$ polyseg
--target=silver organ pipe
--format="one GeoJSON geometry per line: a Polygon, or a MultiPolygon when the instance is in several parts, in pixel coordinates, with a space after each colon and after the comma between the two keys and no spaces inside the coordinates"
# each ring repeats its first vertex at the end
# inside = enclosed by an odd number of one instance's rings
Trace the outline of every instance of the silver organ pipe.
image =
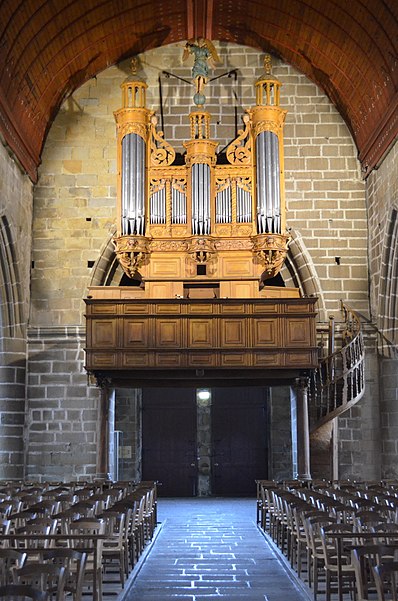
{"type": "Polygon", "coordinates": [[[216,200],[216,223],[232,223],[232,208],[231,189],[230,185],[217,193],[216,200]]]}
{"type": "Polygon", "coordinates": [[[150,200],[150,224],[166,224],[166,191],[165,187],[164,187],[152,193],[150,200]]]}
{"type": "Polygon", "coordinates": [[[122,195],[122,235],[144,235],[145,225],[145,142],[141,137],[134,133],[125,135],[122,141],[122,183],[121,187],[122,195]]]}
{"type": "Polygon", "coordinates": [[[210,168],[208,164],[196,163],[192,167],[192,233],[195,235],[205,235],[210,233],[210,168]]]}
{"type": "Polygon", "coordinates": [[[248,223],[252,221],[252,200],[250,192],[242,188],[238,185],[237,188],[237,222],[248,223]]]}
{"type": "Polygon", "coordinates": [[[277,135],[269,131],[264,131],[259,134],[256,139],[256,144],[257,166],[256,172],[257,180],[257,211],[258,233],[281,233],[281,210],[280,183],[279,148],[277,135]]]}
{"type": "Polygon", "coordinates": [[[186,224],[187,220],[187,211],[186,194],[177,189],[173,187],[172,190],[172,224],[186,224]]]}

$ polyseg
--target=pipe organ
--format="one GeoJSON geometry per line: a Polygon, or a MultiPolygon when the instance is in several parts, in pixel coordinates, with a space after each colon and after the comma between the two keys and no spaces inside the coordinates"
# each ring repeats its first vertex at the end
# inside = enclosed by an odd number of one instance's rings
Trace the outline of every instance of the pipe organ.
{"type": "Polygon", "coordinates": [[[136,76],[123,84],[123,107],[115,112],[118,142],[118,230],[114,240],[116,256],[134,286],[91,286],[86,300],[87,314],[86,369],[100,381],[122,386],[134,386],[182,382],[195,387],[201,382],[209,386],[228,381],[267,384],[291,383],[305,370],[316,367],[318,363],[315,323],[315,298],[300,298],[298,289],[263,285],[281,269],[286,256],[289,238],[285,230],[283,155],[283,128],[286,112],[279,105],[280,83],[271,73],[270,59],[266,57],[264,72],[256,82],[256,105],[244,112],[242,128],[221,159],[217,154],[217,142],[210,139],[210,114],[203,109],[203,82],[194,97],[197,107],[189,114],[190,138],[185,143],[184,165],[158,128],[156,115],[146,107],[146,84],[136,76]]]}
{"type": "Polygon", "coordinates": [[[189,115],[190,139],[185,142],[185,165],[175,162],[176,152],[157,127],[157,117],[146,106],[146,83],[135,75],[122,85],[123,106],[115,113],[118,143],[118,226],[114,242],[116,255],[125,273],[131,278],[140,282],[135,294],[147,298],[201,297],[230,298],[254,298],[264,296],[264,282],[278,273],[286,257],[289,239],[285,223],[283,156],[283,129],[286,113],[279,105],[281,83],[272,75],[270,57],[266,56],[263,73],[255,83],[257,104],[245,111],[242,129],[228,147],[223,162],[217,154],[217,142],[210,139],[210,115],[200,104],[189,115]]]}

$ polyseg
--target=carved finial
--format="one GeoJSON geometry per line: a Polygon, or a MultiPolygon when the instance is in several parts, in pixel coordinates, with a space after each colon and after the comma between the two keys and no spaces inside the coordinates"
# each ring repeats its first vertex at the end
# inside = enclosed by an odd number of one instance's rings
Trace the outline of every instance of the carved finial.
{"type": "Polygon", "coordinates": [[[136,76],[139,68],[139,61],[137,56],[134,56],[131,60],[131,71],[133,76],[136,76]]]}
{"type": "Polygon", "coordinates": [[[264,58],[264,69],[266,74],[269,75],[271,74],[272,70],[272,62],[271,55],[267,53],[264,58]]]}

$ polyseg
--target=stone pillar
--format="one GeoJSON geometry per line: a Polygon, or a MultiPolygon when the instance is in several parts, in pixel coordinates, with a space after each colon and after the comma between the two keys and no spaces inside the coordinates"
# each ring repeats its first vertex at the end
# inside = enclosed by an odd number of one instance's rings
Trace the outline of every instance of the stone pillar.
{"type": "Polygon", "coordinates": [[[99,418],[99,425],[97,443],[97,478],[109,479],[109,423],[110,401],[110,391],[108,383],[104,382],[100,384],[101,393],[100,397],[99,418]]]}
{"type": "Polygon", "coordinates": [[[310,450],[309,427],[308,404],[308,379],[304,377],[300,378],[297,378],[295,384],[296,397],[297,435],[297,478],[303,480],[311,480],[310,465],[310,450]]]}

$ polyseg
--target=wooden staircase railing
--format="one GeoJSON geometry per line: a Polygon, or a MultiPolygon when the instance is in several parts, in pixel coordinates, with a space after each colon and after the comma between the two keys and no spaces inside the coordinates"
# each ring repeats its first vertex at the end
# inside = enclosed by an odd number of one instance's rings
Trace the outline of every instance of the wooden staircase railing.
{"type": "Polygon", "coordinates": [[[364,368],[364,346],[359,316],[349,307],[342,303],[342,308],[345,318],[345,327],[342,333],[342,348],[321,360],[318,368],[312,371],[310,381],[309,396],[311,420],[311,433],[350,408],[362,398],[365,389],[364,368]]]}

